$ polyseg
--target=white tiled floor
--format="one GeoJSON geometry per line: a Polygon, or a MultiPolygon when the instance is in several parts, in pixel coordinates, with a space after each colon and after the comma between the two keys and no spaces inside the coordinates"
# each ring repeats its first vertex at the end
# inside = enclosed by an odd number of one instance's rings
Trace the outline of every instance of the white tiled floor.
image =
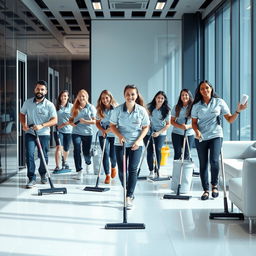
{"type": "MultiPolygon", "coordinates": [[[[199,256],[212,255],[223,255],[227,256],[234,255],[255,255],[256,249],[256,234],[248,235],[248,223],[241,221],[210,221],[208,216],[210,211],[222,211],[223,203],[221,198],[204,201],[199,200],[202,192],[198,176],[193,178],[192,197],[191,201],[175,200],[162,200],[163,193],[170,193],[170,181],[156,182],[138,181],[136,191],[135,208],[128,212],[128,222],[143,222],[146,226],[146,230],[104,230],[105,223],[114,223],[122,221],[122,190],[118,178],[114,179],[110,186],[111,190],[103,193],[87,192],[83,191],[84,185],[95,185],[96,175],[85,175],[82,182],[71,179],[71,174],[54,175],[53,179],[57,187],[66,187],[69,192],[65,195],[60,194],[37,196],[37,188],[45,188],[49,185],[39,185],[31,190],[24,189],[27,174],[23,171],[0,186],[0,255],[35,256],[67,255],[132,256],[141,255],[146,256],[167,255],[176,256],[195,255],[199,256]]],[[[171,164],[170,158],[168,165],[162,169],[162,174],[168,174],[171,164]]],[[[142,175],[147,173],[145,164],[143,164],[142,175]]],[[[53,159],[51,156],[50,163],[50,168],[54,168],[53,159]]]]}

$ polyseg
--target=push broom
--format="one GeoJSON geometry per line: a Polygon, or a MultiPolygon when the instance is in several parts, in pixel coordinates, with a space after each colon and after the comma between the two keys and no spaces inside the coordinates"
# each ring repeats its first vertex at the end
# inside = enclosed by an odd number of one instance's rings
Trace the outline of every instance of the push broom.
{"type": "MultiPolygon", "coordinates": [[[[42,148],[38,134],[36,130],[34,130],[34,132],[36,139],[36,143],[38,147],[40,153],[44,166],[45,167],[49,182],[50,186],[50,188],[46,189],[39,189],[38,191],[38,195],[49,194],[56,193],[60,193],[67,194],[67,189],[63,187],[64,188],[58,188],[54,187],[53,182],[52,182],[50,173],[45,159],[42,148]]],[[[30,127],[30,128],[34,126],[32,125],[28,126],[30,127]]]]}
{"type": "Polygon", "coordinates": [[[143,223],[128,223],[127,220],[127,208],[126,189],[126,152],[125,145],[123,142],[123,198],[123,222],[121,223],[110,223],[105,225],[105,229],[119,230],[136,229],[145,229],[145,224],[143,223]]]}
{"type": "Polygon", "coordinates": [[[110,190],[110,188],[99,187],[99,182],[100,176],[103,160],[106,144],[106,137],[103,137],[103,146],[101,159],[99,169],[97,178],[96,183],[97,184],[93,187],[87,186],[83,189],[84,191],[99,192],[105,192],[110,190]]]}

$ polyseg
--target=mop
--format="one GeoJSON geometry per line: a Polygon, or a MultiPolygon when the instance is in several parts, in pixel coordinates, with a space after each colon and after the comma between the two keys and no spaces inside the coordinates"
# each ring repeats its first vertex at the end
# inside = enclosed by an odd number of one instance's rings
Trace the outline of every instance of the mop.
{"type": "MultiPolygon", "coordinates": [[[[39,137],[36,130],[34,130],[34,133],[36,138],[36,142],[42,159],[44,166],[45,167],[49,182],[50,186],[50,188],[46,189],[39,189],[38,191],[38,195],[48,194],[55,193],[60,193],[67,194],[67,189],[63,187],[64,188],[58,188],[54,187],[53,183],[51,179],[49,170],[44,156],[42,148],[39,137]]],[[[28,126],[31,127],[33,127],[33,125],[28,126]]]]}
{"type": "Polygon", "coordinates": [[[182,161],[180,170],[179,183],[177,189],[176,195],[174,194],[166,194],[162,197],[165,199],[175,199],[184,200],[188,200],[192,197],[190,196],[184,195],[180,195],[181,184],[182,182],[182,178],[184,166],[185,150],[186,144],[187,142],[189,153],[190,156],[190,151],[189,144],[187,140],[186,130],[185,129],[184,135],[183,146],[182,157],[182,161]]]}
{"type": "Polygon", "coordinates": [[[106,142],[106,137],[103,137],[104,143],[103,141],[103,146],[101,159],[99,169],[97,178],[96,183],[97,184],[93,187],[87,186],[83,189],[84,191],[101,192],[105,192],[110,190],[110,188],[105,188],[97,186],[99,185],[99,182],[101,170],[103,163],[103,159],[105,150],[106,142]]]}
{"type": "MultiPolygon", "coordinates": [[[[54,169],[53,174],[59,174],[71,172],[71,169],[69,169],[65,168],[64,163],[64,161],[65,163],[63,154],[63,150],[62,148],[61,153],[62,165],[62,169],[58,170],[55,170],[54,169]]],[[[59,132],[56,126],[56,131],[58,140],[59,146],[62,146],[61,141],[59,136],[59,132]]]]}
{"type": "Polygon", "coordinates": [[[170,176],[164,177],[160,177],[159,170],[160,168],[157,160],[156,151],[154,138],[152,135],[151,139],[152,137],[152,142],[154,157],[155,167],[154,165],[154,170],[156,177],[152,178],[149,178],[150,181],[155,181],[153,182],[159,181],[163,181],[172,179],[171,178],[170,176]]]}
{"type": "Polygon", "coordinates": [[[128,223],[127,220],[127,208],[126,189],[126,152],[125,145],[123,142],[123,198],[124,196],[123,203],[123,222],[121,223],[110,223],[105,225],[105,229],[116,229],[120,230],[133,229],[145,229],[145,224],[143,223],[128,223]]]}
{"type": "Polygon", "coordinates": [[[223,182],[223,186],[224,198],[223,196],[224,204],[224,212],[212,213],[210,213],[209,218],[210,219],[218,219],[233,220],[237,219],[238,220],[244,220],[244,215],[241,213],[237,213],[229,212],[228,205],[226,187],[225,175],[224,170],[223,153],[221,149],[221,165],[223,182]]]}

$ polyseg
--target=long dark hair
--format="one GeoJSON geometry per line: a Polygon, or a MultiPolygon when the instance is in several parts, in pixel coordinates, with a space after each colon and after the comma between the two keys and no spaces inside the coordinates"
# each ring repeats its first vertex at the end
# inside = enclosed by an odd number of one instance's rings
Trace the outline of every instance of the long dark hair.
{"type": "Polygon", "coordinates": [[[110,91],[106,90],[103,90],[100,95],[98,99],[96,109],[97,109],[97,113],[100,118],[104,118],[105,114],[104,113],[105,108],[106,108],[104,104],[102,102],[101,98],[103,94],[105,94],[109,96],[111,100],[110,103],[111,107],[113,107],[117,106],[117,104],[113,96],[110,91]]]}
{"type": "Polygon", "coordinates": [[[186,117],[190,117],[190,112],[192,111],[190,111],[194,100],[193,97],[192,93],[187,89],[182,89],[180,92],[179,98],[175,108],[175,116],[178,117],[179,117],[180,112],[183,106],[183,103],[181,99],[182,93],[184,92],[188,93],[189,97],[189,100],[186,112],[186,117]]]}
{"type": "Polygon", "coordinates": [[[60,110],[61,104],[61,98],[62,94],[67,93],[68,95],[68,99],[66,104],[65,107],[70,103],[69,100],[69,94],[68,90],[64,90],[62,91],[61,91],[58,97],[56,105],[56,109],[57,111],[60,110]]]}
{"type": "Polygon", "coordinates": [[[162,116],[162,120],[164,120],[168,114],[170,110],[170,108],[168,104],[168,100],[166,95],[165,92],[161,91],[158,91],[156,95],[154,97],[152,101],[147,105],[149,113],[150,113],[151,116],[153,111],[156,107],[156,99],[158,95],[162,95],[165,99],[160,109],[162,116]]]}
{"type": "Polygon", "coordinates": [[[140,105],[143,106],[144,106],[144,101],[142,96],[139,92],[137,87],[134,85],[126,85],[126,87],[124,89],[124,96],[125,94],[126,90],[131,89],[135,89],[137,94],[138,95],[136,100],[135,102],[140,105]]]}

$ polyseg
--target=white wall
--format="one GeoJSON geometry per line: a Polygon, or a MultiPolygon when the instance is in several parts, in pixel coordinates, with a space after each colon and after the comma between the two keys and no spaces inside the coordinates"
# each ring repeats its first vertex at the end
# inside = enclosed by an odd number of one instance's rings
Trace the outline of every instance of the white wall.
{"type": "Polygon", "coordinates": [[[134,84],[138,87],[147,104],[153,97],[160,89],[166,92],[171,105],[175,104],[179,92],[181,88],[181,21],[156,21],[152,20],[142,21],[139,20],[135,21],[107,21],[93,20],[91,28],[92,29],[91,48],[92,54],[91,58],[92,62],[92,103],[95,104],[102,90],[106,89],[110,90],[119,103],[123,103],[123,90],[126,84],[134,84]]]}

